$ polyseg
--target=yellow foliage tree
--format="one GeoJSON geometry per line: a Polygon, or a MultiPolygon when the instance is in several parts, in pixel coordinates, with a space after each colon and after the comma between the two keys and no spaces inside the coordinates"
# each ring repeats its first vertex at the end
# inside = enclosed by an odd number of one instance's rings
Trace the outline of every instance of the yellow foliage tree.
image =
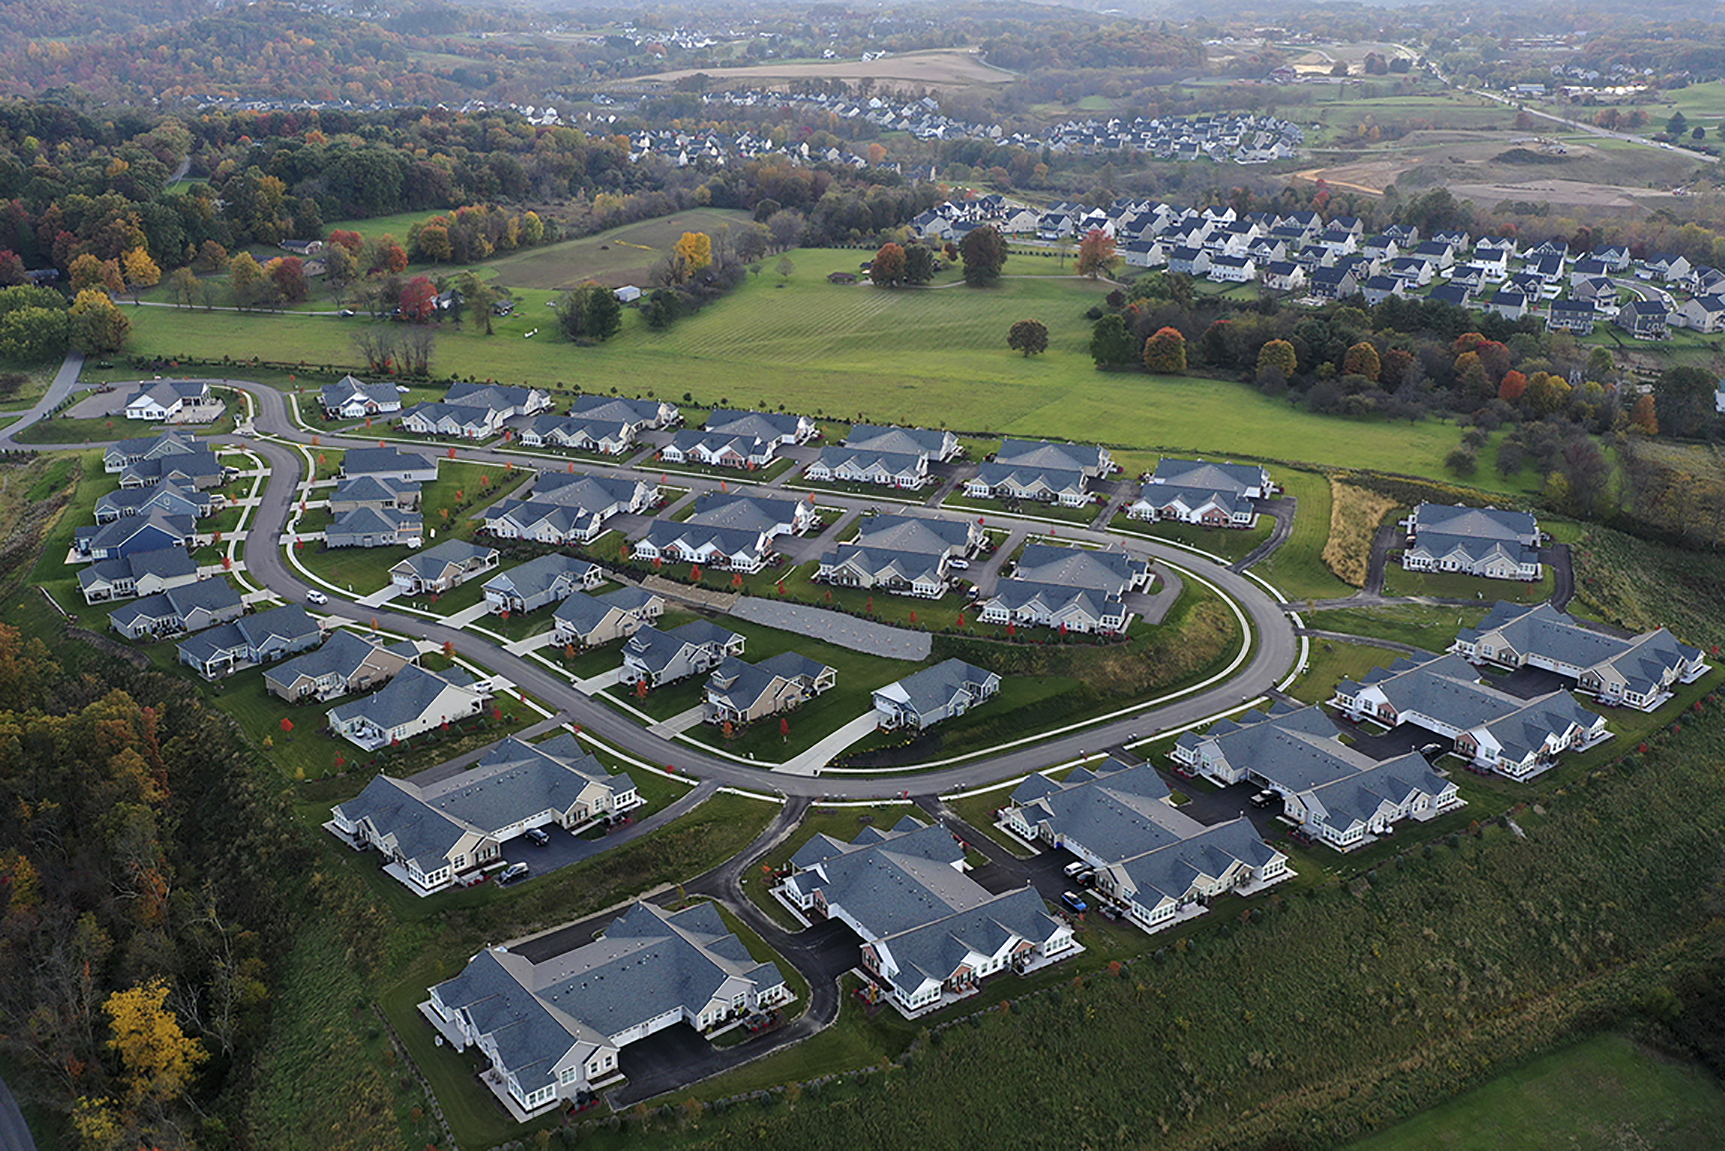
{"type": "Polygon", "coordinates": [[[183,1094],[195,1069],[209,1057],[199,1040],[186,1035],[173,1011],[166,1006],[168,988],[160,977],[112,995],[104,1002],[104,1010],[111,1020],[112,1037],[107,1046],[118,1054],[124,1067],[127,1085],[133,1102],[166,1102],[183,1094]]]}
{"type": "Polygon", "coordinates": [[[701,232],[685,232],[674,246],[674,252],[688,274],[692,274],[709,266],[712,262],[712,246],[710,236],[701,232]]]}
{"type": "Polygon", "coordinates": [[[125,280],[135,296],[138,290],[155,286],[161,279],[161,270],[143,247],[127,250],[122,257],[122,266],[125,280]]]}

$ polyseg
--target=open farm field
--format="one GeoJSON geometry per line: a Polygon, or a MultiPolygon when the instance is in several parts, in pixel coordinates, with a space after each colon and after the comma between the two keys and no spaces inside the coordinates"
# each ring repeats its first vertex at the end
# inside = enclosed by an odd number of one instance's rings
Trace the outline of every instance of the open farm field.
{"type": "MultiPolygon", "coordinates": [[[[810,79],[871,80],[886,84],[899,83],[936,88],[955,88],[1008,83],[1016,77],[1013,72],[987,65],[978,53],[961,50],[933,50],[890,55],[872,61],[844,60],[775,63],[723,69],[716,74],[708,72],[716,84],[737,85],[810,79]]],[[[698,74],[699,69],[681,69],[631,79],[631,84],[647,81],[670,83],[698,74]]]]}
{"type": "Polygon", "coordinates": [[[1725,1091],[1704,1069],[1650,1050],[1621,1035],[1607,1034],[1536,1060],[1405,1123],[1353,1145],[1352,1151],[1458,1151],[1476,1148],[1497,1151],[1541,1151],[1552,1146],[1655,1147],[1671,1150],[1715,1148],[1720,1130],[1725,1128],[1725,1091]]]}
{"type": "Polygon", "coordinates": [[[626,285],[646,286],[653,266],[687,230],[711,234],[749,222],[750,214],[739,210],[695,209],[612,229],[600,234],[521,251],[485,264],[495,272],[495,282],[506,287],[551,290],[563,290],[591,280],[616,288],[626,285]]]}
{"type": "MultiPolygon", "coordinates": [[[[589,392],[664,393],[696,406],[767,406],[827,417],[941,426],[1000,435],[1066,438],[1146,449],[1283,459],[1442,476],[1442,460],[1459,443],[1460,428],[1437,419],[1398,424],[1313,415],[1228,380],[1096,372],[1088,352],[1090,324],[1083,314],[1109,287],[1079,277],[1009,277],[996,289],[978,291],[961,286],[896,291],[828,284],[828,272],[856,269],[858,252],[821,249],[792,252],[796,270],[785,284],[768,272],[665,333],[649,330],[641,316],[625,314],[622,333],[599,347],[583,348],[555,340],[545,294],[533,295],[488,338],[474,325],[439,329],[433,370],[515,383],[556,384],[577,380],[589,392]],[[1013,321],[1040,318],[1050,329],[1050,351],[1030,359],[1009,351],[1004,338],[1013,321]]],[[[354,363],[349,323],[311,324],[292,316],[140,309],[134,317],[136,350],[162,356],[300,358],[313,363],[354,363]]],[[[1481,473],[1473,482],[1493,490],[1512,490],[1494,474],[1481,473]]]]}

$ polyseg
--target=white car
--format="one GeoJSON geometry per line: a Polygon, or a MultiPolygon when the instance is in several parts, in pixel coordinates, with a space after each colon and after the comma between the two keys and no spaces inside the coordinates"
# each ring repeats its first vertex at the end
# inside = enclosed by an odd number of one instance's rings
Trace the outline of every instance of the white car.
{"type": "Polygon", "coordinates": [[[316,590],[308,591],[307,598],[307,602],[314,605],[324,605],[328,603],[328,597],[325,593],[316,590]]]}
{"type": "Polygon", "coordinates": [[[969,562],[964,559],[953,558],[949,560],[948,567],[954,570],[968,570],[969,566],[969,562]]]}
{"type": "Polygon", "coordinates": [[[1088,865],[1082,861],[1077,861],[1067,865],[1063,869],[1063,873],[1069,878],[1075,878],[1082,872],[1088,869],[1088,865]]]}

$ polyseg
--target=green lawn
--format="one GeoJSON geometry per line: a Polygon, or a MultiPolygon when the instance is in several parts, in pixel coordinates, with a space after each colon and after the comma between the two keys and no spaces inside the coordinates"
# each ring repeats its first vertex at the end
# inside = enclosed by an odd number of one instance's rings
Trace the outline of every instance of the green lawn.
{"type": "Polygon", "coordinates": [[[1330,480],[1318,473],[1281,469],[1273,473],[1273,478],[1297,499],[1297,511],[1289,538],[1278,550],[1254,567],[1255,572],[1275,585],[1292,601],[1348,596],[1356,590],[1338,579],[1323,562],[1322,553],[1329,536],[1331,501],[1330,480]]]}
{"type": "Polygon", "coordinates": [[[612,288],[630,284],[646,288],[653,265],[665,256],[685,231],[712,233],[745,226],[752,217],[745,211],[710,208],[698,208],[607,230],[596,235],[525,250],[489,261],[486,266],[494,271],[496,284],[513,288],[562,290],[592,279],[612,288]]]}
{"type": "Polygon", "coordinates": [[[1476,625],[1488,609],[1426,606],[1422,605],[1387,605],[1317,611],[1302,614],[1302,620],[1311,628],[1390,640],[1436,652],[1444,650],[1460,630],[1476,625]]]}
{"type": "Polygon", "coordinates": [[[1399,652],[1380,647],[1332,641],[1314,638],[1308,668],[1288,689],[1289,694],[1307,703],[1320,703],[1330,698],[1338,681],[1345,678],[1357,679],[1376,667],[1386,667],[1402,656],[1399,652]]]}
{"type": "Polygon", "coordinates": [[[1516,580],[1491,579],[1458,573],[1436,572],[1408,572],[1393,557],[1387,564],[1383,594],[1387,596],[1422,596],[1445,599],[1475,599],[1488,603],[1499,600],[1523,604],[1539,603],[1549,599],[1553,591],[1554,577],[1550,565],[1543,566],[1541,580],[1532,583],[1516,580]]]}
{"type": "Polygon", "coordinates": [[[1173,521],[1150,521],[1131,519],[1124,510],[1115,514],[1108,530],[1179,543],[1218,555],[1229,563],[1239,561],[1270,537],[1274,530],[1275,520],[1272,516],[1260,515],[1256,524],[1250,529],[1211,528],[1173,521]]]}
{"type": "Polygon", "coordinates": [[[1725,1094],[1718,1080],[1700,1067],[1641,1046],[1622,1034],[1604,1034],[1536,1060],[1402,1124],[1353,1145],[1352,1151],[1547,1151],[1552,1148],[1644,1147],[1673,1151],[1712,1151],[1720,1146],[1720,1132],[1725,1130],[1725,1094]]]}
{"type": "MultiPolygon", "coordinates": [[[[959,286],[897,291],[827,284],[827,272],[854,269],[859,254],[850,250],[798,250],[790,253],[798,270],[783,285],[773,273],[751,278],[735,292],[664,332],[651,331],[638,315],[626,315],[621,333],[598,348],[577,348],[552,338],[546,292],[523,289],[522,306],[487,338],[473,325],[439,328],[434,370],[544,386],[577,379],[587,391],[640,393],[645,381],[659,381],[667,395],[690,394],[689,405],[779,407],[823,417],[942,426],[986,400],[986,414],[963,422],[985,425],[987,434],[1062,437],[1142,449],[1248,455],[1442,476],[1442,459],[1459,442],[1460,428],[1434,419],[1412,424],[1313,415],[1260,395],[1247,385],[1208,379],[1097,373],[1087,352],[1091,323],[1082,314],[1110,289],[1104,282],[1046,276],[1009,279],[983,292],[959,286]],[[1004,334],[1010,324],[1029,315],[1050,328],[1050,352],[1028,359],[1005,348],[1004,334]],[[893,370],[883,372],[881,354],[892,349],[893,370]]],[[[311,323],[294,316],[143,309],[135,319],[133,347],[146,354],[305,360],[313,364],[352,363],[351,324],[311,323]]],[[[1493,474],[1476,482],[1495,488],[1493,474]]]]}

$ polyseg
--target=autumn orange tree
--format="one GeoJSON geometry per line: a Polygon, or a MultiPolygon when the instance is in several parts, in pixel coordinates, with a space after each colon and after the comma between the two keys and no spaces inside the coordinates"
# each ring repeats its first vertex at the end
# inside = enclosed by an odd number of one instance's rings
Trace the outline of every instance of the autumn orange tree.
{"type": "Polygon", "coordinates": [[[1102,228],[1094,228],[1080,241],[1076,269],[1080,274],[1094,278],[1112,273],[1117,262],[1116,246],[1114,236],[1102,228]]]}
{"type": "Polygon", "coordinates": [[[1187,366],[1186,343],[1184,335],[1177,329],[1170,326],[1161,328],[1147,340],[1143,355],[1143,363],[1150,372],[1160,374],[1172,374],[1184,372],[1187,366]]]}

